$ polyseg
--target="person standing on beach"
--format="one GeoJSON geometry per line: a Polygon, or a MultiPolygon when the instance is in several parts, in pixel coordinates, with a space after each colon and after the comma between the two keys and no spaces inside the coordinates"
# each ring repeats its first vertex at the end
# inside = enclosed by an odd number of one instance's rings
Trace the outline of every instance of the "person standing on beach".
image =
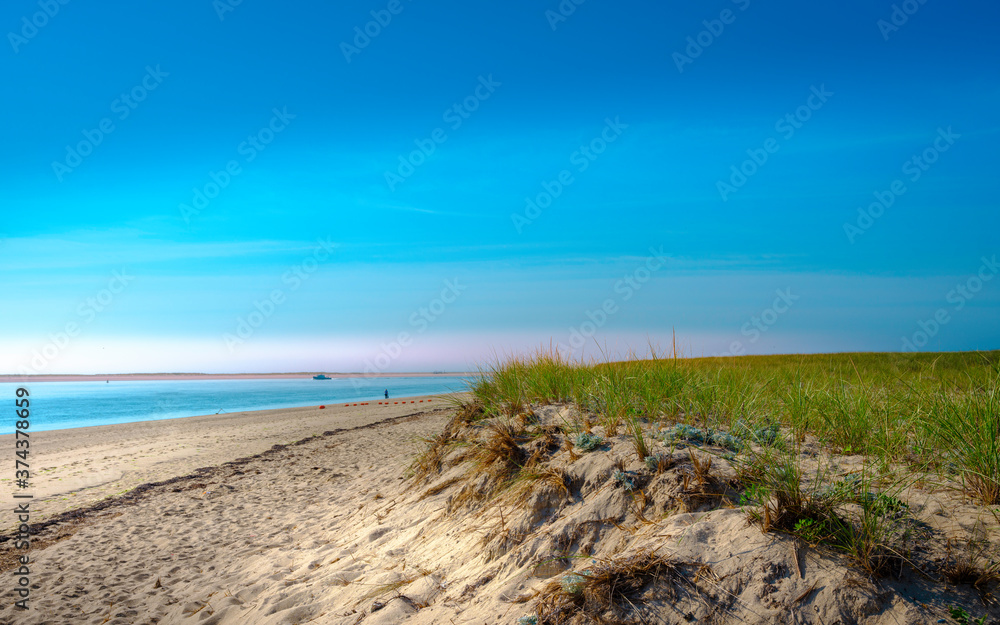
{"type": "Polygon", "coordinates": [[[384,393],[385,399],[388,399],[389,395],[388,391],[386,388],[384,393]]]}

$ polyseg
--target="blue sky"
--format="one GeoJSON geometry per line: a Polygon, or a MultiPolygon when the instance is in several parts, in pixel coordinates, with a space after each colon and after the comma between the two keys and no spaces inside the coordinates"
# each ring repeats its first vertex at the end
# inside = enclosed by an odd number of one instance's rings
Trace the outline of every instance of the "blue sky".
{"type": "Polygon", "coordinates": [[[997,209],[1000,46],[993,33],[1000,11],[995,3],[958,1],[771,3],[743,0],[702,3],[510,2],[488,5],[412,0],[272,5],[205,0],[152,3],[16,2],[0,10],[6,45],[0,56],[8,96],[2,100],[0,264],[5,287],[0,306],[0,373],[70,373],[144,371],[463,370],[491,356],[551,344],[576,357],[668,346],[673,329],[687,355],[864,350],[1000,349],[1000,279],[995,279],[1000,227],[997,209]]]}

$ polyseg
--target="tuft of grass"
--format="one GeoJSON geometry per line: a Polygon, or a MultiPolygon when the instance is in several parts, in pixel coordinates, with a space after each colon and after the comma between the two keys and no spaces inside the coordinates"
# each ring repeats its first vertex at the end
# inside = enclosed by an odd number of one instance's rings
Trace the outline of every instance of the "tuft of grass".
{"type": "Polygon", "coordinates": [[[490,475],[499,480],[503,480],[513,477],[525,464],[527,460],[527,454],[520,444],[528,439],[524,430],[509,421],[489,421],[485,427],[487,433],[485,437],[480,439],[473,443],[473,455],[479,468],[486,470],[490,475]]]}
{"type": "Polygon", "coordinates": [[[425,571],[421,570],[420,574],[403,578],[394,582],[378,585],[368,592],[363,595],[354,605],[358,605],[368,600],[377,598],[390,593],[396,592],[400,589],[412,583],[421,577],[431,574],[431,571],[425,571]]]}
{"type": "Polygon", "coordinates": [[[944,451],[957,465],[963,489],[968,496],[986,505],[1000,504],[1000,375],[996,375],[985,387],[961,396],[946,394],[937,397],[928,417],[929,425],[944,451]]]}
{"type": "Polygon", "coordinates": [[[563,468],[549,466],[541,469],[529,468],[522,470],[516,479],[522,484],[519,494],[532,491],[539,486],[546,486],[556,491],[560,492],[565,496],[570,496],[569,481],[568,476],[563,468]]]}
{"type": "MultiPolygon", "coordinates": [[[[819,468],[809,482],[805,481],[798,452],[764,448],[751,454],[737,467],[747,487],[743,497],[749,519],[760,525],[764,532],[779,531],[795,535],[812,544],[825,546],[844,554],[873,577],[899,574],[905,561],[903,542],[905,538],[902,521],[908,507],[893,495],[881,492],[874,493],[871,475],[863,473],[853,479],[824,484],[826,470],[819,468]],[[848,507],[855,503],[856,511],[851,513],[848,507]]],[[[893,488],[902,489],[897,483],[893,488]]]]}
{"type": "Polygon", "coordinates": [[[629,418],[627,422],[627,430],[637,456],[640,461],[644,461],[645,458],[650,455],[648,446],[646,440],[641,421],[637,418],[629,418]]]}
{"type": "Polygon", "coordinates": [[[588,398],[587,403],[599,416],[608,436],[612,437],[617,435],[619,427],[629,411],[630,399],[630,385],[631,379],[628,375],[628,371],[618,368],[605,368],[592,378],[591,382],[585,392],[588,398]]]}
{"type": "Polygon", "coordinates": [[[803,475],[797,455],[765,447],[759,450],[752,450],[742,461],[737,463],[737,471],[747,488],[744,494],[744,503],[753,504],[748,510],[748,519],[759,524],[764,532],[777,531],[792,532],[803,521],[815,531],[820,531],[819,527],[825,527],[833,518],[833,501],[819,492],[818,488],[802,488],[803,475]]]}
{"type": "Polygon", "coordinates": [[[425,450],[416,457],[408,469],[409,476],[419,481],[425,480],[432,475],[440,473],[444,459],[447,454],[451,441],[450,433],[444,432],[437,437],[420,439],[426,444],[425,450]]]}
{"type": "Polygon", "coordinates": [[[418,439],[425,443],[425,450],[418,454],[407,470],[408,476],[420,482],[441,472],[445,459],[454,448],[468,445],[469,442],[465,432],[468,427],[485,419],[485,412],[480,402],[474,399],[472,402],[453,401],[455,413],[438,436],[418,439]]]}
{"type": "Polygon", "coordinates": [[[621,622],[634,605],[630,599],[652,582],[665,581],[675,585],[684,579],[678,564],[650,551],[644,551],[607,560],[599,560],[588,571],[568,574],[558,581],[550,583],[541,592],[541,597],[535,606],[539,625],[552,625],[568,623],[592,623],[621,622]],[[616,620],[607,621],[607,616],[613,616],[616,620]]]}
{"type": "Polygon", "coordinates": [[[721,502],[725,489],[711,474],[712,457],[708,456],[700,457],[689,448],[690,469],[685,468],[681,473],[681,489],[682,493],[680,499],[683,509],[689,512],[695,511],[710,503],[716,508],[721,502]]]}
{"type": "Polygon", "coordinates": [[[969,584],[983,593],[988,593],[990,588],[1000,583],[1000,561],[990,561],[990,546],[988,541],[982,541],[968,540],[962,548],[958,549],[953,541],[949,540],[946,547],[946,557],[941,569],[944,578],[952,584],[969,584]]]}

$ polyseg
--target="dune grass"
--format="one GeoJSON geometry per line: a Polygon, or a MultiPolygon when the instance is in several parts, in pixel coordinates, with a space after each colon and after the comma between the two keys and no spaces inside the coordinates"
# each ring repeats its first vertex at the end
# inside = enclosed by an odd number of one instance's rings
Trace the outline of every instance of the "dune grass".
{"type": "MultiPolygon", "coordinates": [[[[743,511],[765,531],[785,532],[843,554],[871,576],[898,575],[910,560],[913,537],[907,504],[896,497],[918,482],[946,485],[980,505],[1000,505],[1000,351],[934,354],[893,353],[771,356],[690,359],[672,358],[582,363],[569,362],[550,350],[498,359],[470,381],[472,396],[455,418],[464,423],[479,422],[484,437],[470,445],[480,473],[492,474],[501,483],[549,483],[555,490],[565,490],[565,474],[548,471],[538,461],[560,445],[526,429],[534,416],[531,406],[559,403],[571,405],[561,427],[563,445],[573,456],[610,447],[614,439],[624,434],[637,461],[657,475],[669,467],[675,446],[710,445],[723,448],[715,453],[735,467],[743,511]],[[530,437],[542,438],[544,454],[522,452],[520,446],[530,437]],[[670,446],[670,455],[653,454],[651,443],[659,438],[670,446]],[[837,466],[840,458],[856,469],[845,475],[837,466]],[[809,469],[803,463],[805,458],[814,458],[809,469]]],[[[998,579],[997,567],[978,556],[955,560],[943,573],[956,579],[970,579],[984,587],[998,579]]],[[[689,451],[695,472],[684,485],[684,492],[708,494],[712,463],[689,451]]],[[[438,467],[449,446],[457,444],[450,425],[422,458],[421,472],[438,467]]],[[[624,464],[616,474],[621,486],[632,489],[624,464]]],[[[567,596],[556,612],[580,603],[580,596],[567,596]]],[[[686,508],[697,509],[701,502],[694,500],[686,508]]]]}
{"type": "Polygon", "coordinates": [[[891,463],[931,468],[962,485],[963,493],[983,504],[1000,504],[1000,351],[929,354],[878,353],[760,356],[725,358],[658,358],[617,362],[570,363],[552,351],[540,351],[532,355],[501,358],[482,369],[470,385],[477,404],[490,416],[514,416],[533,403],[569,402],[594,415],[610,437],[622,429],[634,438],[637,454],[644,453],[637,420],[683,423],[698,427],[731,430],[778,425],[794,434],[792,443],[810,435],[838,454],[860,455],[884,465],[891,463]]]}
{"type": "Polygon", "coordinates": [[[699,593],[697,586],[684,572],[684,566],[693,568],[697,565],[676,562],[647,550],[610,559],[595,559],[590,569],[580,572],[572,572],[555,581],[551,582],[540,591],[541,597],[537,605],[537,618],[533,621],[541,625],[569,623],[623,623],[625,616],[634,613],[635,604],[629,599],[652,581],[660,581],[668,585],[674,595],[674,589],[681,588],[688,594],[699,593]]]}

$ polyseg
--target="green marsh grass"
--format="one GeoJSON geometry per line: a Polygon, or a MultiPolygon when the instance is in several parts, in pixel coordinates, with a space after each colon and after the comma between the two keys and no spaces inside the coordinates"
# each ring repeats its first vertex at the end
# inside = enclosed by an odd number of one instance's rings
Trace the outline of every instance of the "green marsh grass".
{"type": "Polygon", "coordinates": [[[955,466],[966,491],[970,496],[982,503],[989,505],[1000,504],[1000,382],[996,376],[984,386],[962,394],[943,394],[937,397],[929,415],[930,429],[936,436],[945,454],[955,466]]]}

